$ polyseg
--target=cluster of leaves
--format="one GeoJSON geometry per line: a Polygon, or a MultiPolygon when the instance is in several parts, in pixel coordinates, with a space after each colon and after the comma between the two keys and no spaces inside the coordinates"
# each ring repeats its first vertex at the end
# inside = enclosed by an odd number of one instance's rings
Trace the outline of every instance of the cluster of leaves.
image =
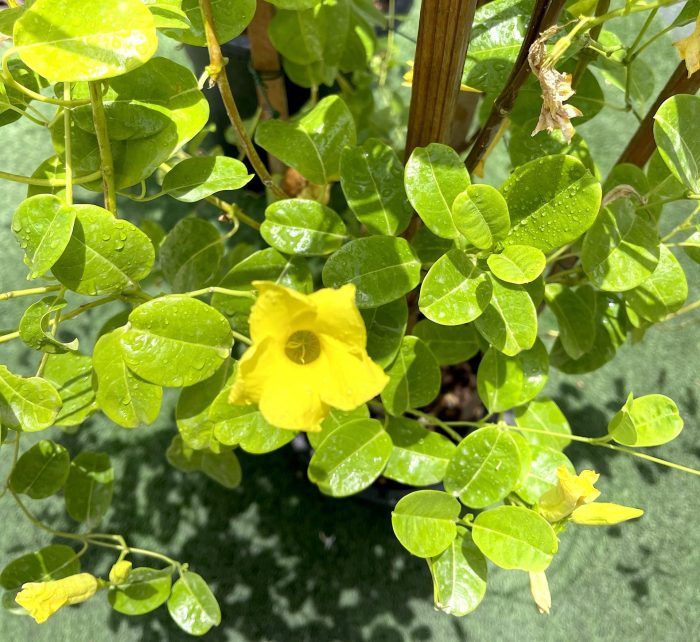
{"type": "MultiPolygon", "coordinates": [[[[646,169],[618,164],[603,183],[580,135],[567,143],[557,136],[528,139],[540,106],[534,77],[514,109],[509,153],[515,170],[501,186],[473,182],[457,151],[438,143],[415,149],[404,165],[389,143],[362,135],[367,105],[356,97],[327,96],[290,121],[270,120],[258,124],[254,142],[317,187],[318,198],[270,199],[261,223],[213,194],[245,187],[252,178],[243,162],[197,149],[210,112],[194,74],[171,60],[156,56],[157,31],[186,44],[206,45],[203,15],[197,0],[95,0],[87,17],[79,0],[39,0],[0,13],[0,31],[14,39],[3,58],[0,125],[25,116],[46,126],[55,150],[25,181],[30,189],[11,221],[31,278],[42,285],[25,293],[49,295],[28,306],[16,330],[0,340],[18,339],[42,357],[36,376],[21,376],[0,365],[0,422],[3,442],[15,445],[8,492],[31,517],[24,502],[63,492],[69,516],[85,525],[86,533],[53,533],[94,547],[108,544],[123,556],[134,552],[119,536],[91,533],[110,506],[113,474],[108,454],[84,452],[72,457],[57,441],[41,440],[20,455],[20,435],[56,427],[75,429],[97,411],[125,429],[151,424],[159,414],[164,387],[181,389],[175,416],[178,431],[166,456],[182,472],[202,472],[229,489],[241,483],[238,453],[264,454],[285,446],[297,433],[270,425],[255,407],[228,404],[238,358],[247,343],[254,280],[272,281],[303,293],[353,283],[367,331],[369,354],[390,376],[379,400],[349,412],[331,411],[320,433],[310,434],[309,480],[328,496],[343,497],[363,491],[381,476],[414,487],[444,484],[444,491],[416,491],[400,502],[392,518],[397,538],[412,554],[429,559],[438,607],[459,616],[474,610],[485,594],[487,558],[501,568],[541,572],[551,563],[564,522],[550,524],[537,510],[540,497],[557,486],[557,468],[575,469],[563,451],[573,435],[557,403],[541,396],[551,367],[573,374],[593,371],[612,359],[621,344],[682,309],[688,292],[685,274],[671,247],[679,245],[697,262],[700,257],[700,234],[691,215],[674,233],[689,232],[680,245],[659,233],[664,203],[700,196],[700,98],[673,96],[657,111],[654,134],[659,150],[646,169]],[[152,220],[136,226],[108,205],[73,204],[73,184],[99,193],[104,183],[121,195],[127,217],[134,203],[161,198],[217,205],[229,230],[196,214],[180,220],[167,232],[152,220]],[[476,388],[491,421],[446,422],[427,411],[441,394],[442,370],[480,354],[476,388]],[[58,325],[103,304],[114,306],[114,316],[97,332],[91,353],[57,336],[58,325]],[[559,329],[554,343],[540,336],[538,308],[551,309],[559,329]],[[253,244],[232,241],[241,220],[260,230],[253,244]]],[[[273,0],[278,9],[268,32],[290,78],[303,87],[332,84],[338,73],[364,73],[375,51],[374,25],[383,19],[366,0],[273,0]]],[[[166,603],[174,620],[189,633],[201,635],[220,622],[218,604],[201,576],[162,554],[138,551],[168,564],[165,568],[136,567],[125,582],[109,584],[108,600],[118,612],[138,616],[166,603]]],[[[480,9],[464,80],[490,96],[502,86],[520,44],[530,1],[496,0],[480,9]],[[490,53],[506,37],[505,61],[490,53]]],[[[683,424],[674,402],[660,394],[628,399],[597,443],[637,447],[661,445],[678,436],[683,424]]],[[[0,577],[9,605],[23,583],[56,580],[79,573],[80,553],[65,545],[53,545],[11,561],[0,577]]],[[[222,0],[212,5],[216,38],[223,43],[242,32],[253,17],[255,0],[222,0]]],[[[600,108],[598,80],[587,70],[575,100],[588,119],[600,108]]],[[[600,72],[617,79],[614,59],[604,59],[600,72]]]]}

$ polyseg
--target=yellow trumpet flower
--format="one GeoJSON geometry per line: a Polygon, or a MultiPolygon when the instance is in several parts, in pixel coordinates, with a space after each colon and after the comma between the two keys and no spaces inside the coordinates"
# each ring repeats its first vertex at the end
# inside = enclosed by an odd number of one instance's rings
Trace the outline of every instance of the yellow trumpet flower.
{"type": "Polygon", "coordinates": [[[22,589],[15,598],[16,602],[30,613],[36,622],[40,624],[44,622],[52,615],[64,606],[85,602],[95,594],[100,585],[99,579],[88,573],[82,573],[60,579],[43,582],[30,582],[22,585],[22,589]]]}
{"type": "Polygon", "coordinates": [[[565,467],[560,466],[557,470],[558,485],[545,493],[539,500],[539,512],[550,522],[556,522],[569,516],[577,507],[595,501],[600,495],[600,491],[593,487],[600,475],[590,470],[585,470],[579,475],[571,474],[565,467]]]}

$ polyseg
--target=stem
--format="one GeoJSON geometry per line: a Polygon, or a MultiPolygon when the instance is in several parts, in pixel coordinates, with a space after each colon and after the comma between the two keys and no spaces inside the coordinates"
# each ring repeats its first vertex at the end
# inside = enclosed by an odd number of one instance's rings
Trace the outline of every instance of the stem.
{"type": "MultiPolygon", "coordinates": [[[[687,217],[670,232],[661,239],[661,242],[664,242],[671,238],[680,232],[684,231],[692,227],[693,220],[698,212],[700,212],[700,204],[691,212],[691,214],[687,217]]],[[[657,203],[652,203],[653,206],[657,203]]]]}
{"type": "Polygon", "coordinates": [[[675,28],[672,24],[657,33],[653,36],[646,42],[637,49],[629,58],[630,63],[634,61],[643,51],[661,37],[667,33],[675,28]]]}
{"type": "MultiPolygon", "coordinates": [[[[64,149],[65,161],[64,159],[66,181],[65,194],[66,203],[69,205],[73,204],[72,150],[72,143],[71,130],[72,126],[71,117],[71,109],[66,107],[63,112],[64,120],[64,149]]],[[[70,102],[71,94],[71,86],[69,82],[64,82],[64,99],[70,102]]]]}
{"type": "Polygon", "coordinates": [[[233,337],[242,343],[243,343],[249,346],[253,344],[250,338],[244,335],[233,330],[231,330],[233,337]]]}
{"type": "Polygon", "coordinates": [[[27,289],[10,291],[4,293],[0,293],[0,301],[6,300],[39,294],[43,294],[57,291],[62,289],[62,285],[52,285],[27,289]]]}
{"type": "Polygon", "coordinates": [[[241,146],[263,184],[279,198],[286,198],[287,196],[283,190],[275,184],[269,172],[258,154],[252,141],[246,131],[230,86],[225,68],[225,62],[216,36],[214,19],[210,0],[199,0],[210,59],[208,70],[211,80],[217,84],[223,102],[232,125],[237,134],[241,146]]]}
{"type": "Polygon", "coordinates": [[[256,299],[256,295],[251,291],[245,291],[233,290],[215,286],[208,287],[193,291],[183,293],[181,296],[195,297],[209,294],[218,293],[226,296],[256,299]]]}
{"type": "Polygon", "coordinates": [[[8,342],[17,338],[20,336],[18,331],[16,331],[4,335],[0,335],[0,343],[3,343],[8,342]]]}
{"type": "Polygon", "coordinates": [[[430,425],[437,426],[444,430],[456,443],[460,443],[463,439],[463,436],[461,435],[451,427],[450,423],[443,421],[433,415],[416,410],[408,410],[404,413],[409,414],[423,419],[430,425]]]}
{"type": "Polygon", "coordinates": [[[116,193],[113,161],[104,108],[102,97],[101,88],[99,81],[90,81],[89,87],[95,131],[99,148],[102,174],[105,208],[117,216],[116,193]]]}
{"type": "MultiPolygon", "coordinates": [[[[582,51],[578,60],[572,76],[572,87],[575,89],[584,74],[589,63],[595,58],[595,54],[593,50],[589,48],[582,51]]],[[[595,11],[595,16],[603,15],[609,10],[610,0],[598,0],[595,11]]],[[[592,40],[598,40],[600,33],[602,29],[602,25],[594,27],[591,31],[590,36],[592,40]]]]}
{"type": "MultiPolygon", "coordinates": [[[[6,172],[0,171],[0,179],[31,185],[46,187],[63,187],[67,185],[67,180],[61,179],[45,179],[23,176],[6,172]]],[[[95,181],[101,177],[101,172],[97,171],[90,174],[74,178],[72,182],[74,185],[87,183],[95,181]]]]}
{"type": "Polygon", "coordinates": [[[692,303],[687,305],[675,312],[668,315],[663,321],[667,321],[679,316],[686,314],[700,308],[700,299],[692,303]]]}
{"type": "Polygon", "coordinates": [[[248,215],[244,213],[238,205],[229,203],[215,196],[208,196],[206,200],[224,212],[226,216],[234,220],[237,220],[256,230],[260,230],[260,223],[248,215]]]}
{"type": "Polygon", "coordinates": [[[383,58],[378,83],[379,87],[382,88],[385,86],[388,72],[388,68],[394,45],[395,34],[396,0],[389,0],[388,13],[388,26],[386,51],[383,58]]]}
{"type": "Polygon", "coordinates": [[[628,50],[628,59],[633,55],[639,44],[644,36],[651,25],[658,11],[658,7],[651,10],[640,30],[632,44],[628,50]]]}

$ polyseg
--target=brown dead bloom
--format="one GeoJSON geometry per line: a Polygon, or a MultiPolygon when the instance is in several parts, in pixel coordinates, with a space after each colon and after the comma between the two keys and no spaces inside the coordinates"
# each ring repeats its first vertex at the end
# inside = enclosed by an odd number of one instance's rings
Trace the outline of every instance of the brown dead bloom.
{"type": "Polygon", "coordinates": [[[563,104],[575,93],[571,86],[572,79],[571,74],[560,73],[545,62],[546,53],[545,42],[559,28],[551,28],[542,33],[529,49],[528,60],[531,70],[537,77],[541,86],[543,103],[537,125],[533,132],[532,136],[545,129],[550,133],[556,129],[561,130],[566,142],[570,143],[575,130],[569,119],[582,115],[582,112],[572,105],[563,104]]]}
{"type": "Polygon", "coordinates": [[[696,24],[694,32],[689,36],[672,45],[678,49],[681,59],[685,61],[689,77],[694,73],[700,69],[700,13],[696,20],[696,24]]]}

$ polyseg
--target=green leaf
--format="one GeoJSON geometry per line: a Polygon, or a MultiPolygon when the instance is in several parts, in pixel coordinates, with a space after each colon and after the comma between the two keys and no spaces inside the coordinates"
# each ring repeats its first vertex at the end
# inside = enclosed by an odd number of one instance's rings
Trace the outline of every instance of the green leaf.
{"type": "Polygon", "coordinates": [[[102,519],[109,508],[112,498],[114,473],[108,454],[102,453],[85,451],[80,453],[71,461],[69,474],[64,491],[67,513],[77,521],[86,523],[90,529],[94,528],[102,519]]]}
{"type": "Polygon", "coordinates": [[[108,211],[95,205],[75,205],[76,218],[69,243],[60,257],[52,267],[53,274],[65,287],[76,292],[93,296],[133,288],[150,273],[155,259],[154,248],[146,235],[128,221],[117,219],[108,211]]]}
{"type": "Polygon", "coordinates": [[[661,156],[665,163],[676,178],[695,194],[700,194],[700,136],[698,132],[697,123],[700,118],[700,97],[681,94],[669,98],[663,103],[654,116],[654,137],[661,156]]]}
{"type": "Polygon", "coordinates": [[[700,0],[688,0],[684,5],[680,12],[670,26],[675,27],[680,27],[690,23],[696,21],[697,17],[700,12],[700,0]]]}
{"type": "MultiPolygon", "coordinates": [[[[696,263],[700,263],[700,225],[695,225],[695,231],[681,243],[684,251],[690,259],[696,263]]],[[[661,259],[663,259],[663,247],[662,250],[662,254],[661,259]]]]}
{"type": "Polygon", "coordinates": [[[368,419],[370,415],[369,409],[366,405],[362,405],[351,411],[343,411],[332,408],[327,416],[322,423],[320,432],[307,432],[306,436],[312,448],[317,449],[324,440],[334,431],[343,425],[357,419],[368,419]]]}
{"type": "Polygon", "coordinates": [[[53,544],[34,552],[23,555],[11,561],[2,571],[0,575],[0,586],[9,591],[15,591],[21,588],[22,584],[30,582],[41,582],[60,579],[74,575],[80,572],[80,559],[73,548],[60,544],[53,544]]]}
{"type": "Polygon", "coordinates": [[[398,354],[394,363],[388,371],[389,381],[381,394],[382,402],[389,413],[395,416],[403,414],[406,410],[423,407],[433,401],[440,391],[441,373],[437,361],[426,345],[419,338],[411,336],[405,336],[402,341],[398,354]]]}
{"type": "Polygon", "coordinates": [[[260,230],[263,239],[271,246],[283,253],[305,256],[322,256],[338,250],[347,236],[346,226],[336,212],[317,201],[302,199],[287,199],[275,202],[268,206],[265,212],[265,219],[260,230]]]}
{"type": "Polygon", "coordinates": [[[347,243],[331,256],[324,266],[322,275],[324,286],[337,288],[347,283],[353,283],[357,289],[356,300],[359,308],[374,308],[398,299],[412,290],[420,282],[420,263],[405,239],[381,236],[354,239],[347,243]]]}
{"type": "Polygon", "coordinates": [[[456,537],[444,552],[428,561],[433,581],[435,607],[446,613],[456,616],[464,616],[475,610],[482,600],[486,592],[487,570],[486,560],[474,544],[470,535],[463,529],[458,529],[456,537]]]}
{"type": "Polygon", "coordinates": [[[339,178],[339,167],[341,151],[347,145],[354,146],[356,138],[355,127],[352,115],[344,101],[336,95],[323,98],[312,110],[296,121],[267,120],[258,124],[254,140],[267,151],[298,171],[311,182],[320,185],[326,184],[339,178]]]}
{"type": "Polygon", "coordinates": [[[211,376],[222,364],[229,355],[233,341],[228,322],[217,310],[198,300],[178,295],[157,298],[134,309],[129,316],[128,329],[120,339],[127,365],[140,377],[155,384],[174,387],[190,386],[211,376]]]}
{"type": "Polygon", "coordinates": [[[20,320],[19,329],[20,338],[28,347],[45,353],[56,354],[78,349],[78,338],[68,343],[64,343],[58,340],[49,331],[49,323],[52,314],[66,307],[66,302],[58,297],[49,296],[41,299],[28,307],[20,320]]]}
{"type": "Polygon", "coordinates": [[[480,513],[476,518],[473,524],[472,536],[476,545],[486,557],[498,566],[507,569],[518,569],[530,572],[544,571],[549,565],[558,547],[557,538],[550,524],[538,514],[526,508],[514,506],[503,506],[480,513]]]}
{"type": "Polygon", "coordinates": [[[433,233],[440,237],[452,239],[458,237],[459,233],[453,221],[452,214],[453,203],[458,195],[466,190],[470,183],[469,175],[458,155],[451,147],[437,143],[432,143],[426,147],[416,147],[406,164],[404,178],[406,193],[411,204],[423,221],[433,233]]]}
{"type": "Polygon", "coordinates": [[[644,447],[662,445],[676,438],[683,428],[684,423],[673,400],[663,395],[657,394],[651,394],[634,399],[630,396],[627,402],[619,412],[613,417],[608,426],[608,431],[615,441],[625,446],[644,447]]]}
{"type": "Polygon", "coordinates": [[[141,424],[152,424],[160,411],[163,389],[140,378],[127,367],[120,339],[127,332],[126,328],[119,328],[100,337],[95,346],[93,356],[94,379],[97,403],[106,416],[120,426],[133,429],[141,424]]]}
{"type": "Polygon", "coordinates": [[[270,3],[280,9],[291,10],[297,10],[297,11],[311,8],[319,4],[323,0],[269,0],[270,3]]]}
{"type": "Polygon", "coordinates": [[[188,29],[190,24],[185,13],[181,8],[182,0],[141,0],[150,10],[154,18],[154,22],[157,29],[188,29]]]}
{"type": "Polygon", "coordinates": [[[10,428],[27,432],[35,432],[47,428],[53,424],[61,408],[61,398],[53,385],[44,379],[37,377],[24,378],[13,374],[4,366],[0,364],[0,423],[10,428]]]}
{"type": "Polygon", "coordinates": [[[435,235],[425,226],[420,226],[411,240],[411,245],[423,265],[429,265],[435,262],[453,247],[453,242],[448,239],[444,239],[435,235]]]}
{"type": "Polygon", "coordinates": [[[466,505],[473,508],[483,508],[497,502],[507,496],[514,488],[520,479],[522,468],[518,446],[510,433],[495,427],[486,427],[477,430],[466,437],[460,443],[447,469],[444,480],[445,491],[456,496],[466,505]]]}
{"type": "MultiPolygon", "coordinates": [[[[270,281],[307,294],[313,291],[313,282],[311,273],[305,261],[298,257],[286,257],[270,247],[254,253],[242,260],[229,271],[218,284],[220,287],[237,290],[253,290],[252,282],[256,280],[270,281]]],[[[212,296],[211,305],[227,317],[233,328],[246,334],[248,333],[248,319],[254,300],[240,297],[232,297],[217,293],[212,296]]]]}
{"type": "Polygon", "coordinates": [[[166,458],[172,466],[184,472],[200,471],[224,487],[230,489],[236,488],[240,483],[242,475],[239,462],[235,454],[229,450],[223,450],[219,452],[213,452],[209,450],[196,450],[186,445],[184,441],[180,435],[175,435],[166,453],[166,458]]]}
{"type": "Polygon", "coordinates": [[[518,167],[500,188],[508,206],[512,227],[504,242],[507,245],[527,245],[535,247],[546,253],[572,242],[592,226],[598,212],[601,201],[601,186],[580,161],[571,156],[555,155],[535,160],[518,167]]]}
{"type": "Polygon", "coordinates": [[[536,248],[524,245],[509,245],[499,254],[491,254],[487,259],[488,266],[496,277],[508,283],[519,284],[525,284],[533,281],[544,272],[546,261],[544,253],[536,248]]]}
{"type": "Polygon", "coordinates": [[[340,175],[342,188],[350,208],[359,221],[373,234],[398,235],[405,230],[412,216],[412,209],[407,199],[403,183],[403,166],[396,154],[390,146],[377,139],[369,139],[358,147],[348,147],[343,150],[340,160],[340,175]]]}
{"type": "Polygon", "coordinates": [[[97,410],[92,382],[93,371],[91,356],[76,352],[51,355],[46,360],[43,376],[56,387],[62,402],[61,408],[53,424],[60,426],[78,426],[97,410]]]}
{"type": "Polygon", "coordinates": [[[398,501],[392,513],[392,527],[399,542],[413,555],[424,558],[437,556],[450,546],[457,534],[456,521],[459,517],[461,508],[457,500],[444,492],[431,490],[421,490],[410,493],[398,501]]]}
{"type": "Polygon", "coordinates": [[[253,175],[249,174],[245,165],[239,160],[225,156],[208,156],[187,158],[176,165],[164,176],[162,187],[162,191],[180,201],[189,203],[199,201],[219,191],[240,189],[252,179],[253,175]]]}
{"type": "Polygon", "coordinates": [[[529,350],[534,344],[537,337],[537,313],[533,302],[527,291],[520,285],[511,285],[491,277],[492,293],[490,302],[481,315],[475,321],[475,325],[480,334],[496,348],[508,356],[514,356],[523,350],[529,350]]]}
{"type": "Polygon", "coordinates": [[[659,262],[651,275],[637,287],[624,293],[625,302],[639,315],[650,322],[659,322],[668,315],[680,309],[688,296],[688,285],[685,273],[680,263],[666,245],[660,245],[660,251],[659,262]]]}
{"type": "Polygon", "coordinates": [[[523,427],[563,434],[562,438],[553,436],[531,432],[524,430],[522,434],[531,445],[545,447],[557,450],[562,450],[568,446],[571,441],[566,437],[572,433],[568,421],[556,403],[550,399],[543,397],[532,401],[526,406],[522,406],[514,410],[515,425],[523,427]]]}
{"type": "Polygon", "coordinates": [[[489,304],[492,293],[491,282],[487,274],[479,268],[474,257],[459,249],[452,249],[435,262],[423,280],[419,301],[419,309],[429,319],[442,325],[460,325],[474,320],[482,314],[489,304]]]}
{"type": "Polygon", "coordinates": [[[19,458],[9,478],[9,487],[14,493],[25,494],[33,499],[40,499],[48,497],[59,491],[63,486],[68,476],[70,464],[70,456],[67,450],[62,446],[49,440],[42,440],[35,444],[19,458]]]}
{"type": "Polygon", "coordinates": [[[362,309],[361,313],[367,330],[367,350],[370,358],[384,368],[388,367],[393,361],[397,354],[407,327],[408,313],[408,306],[405,298],[400,298],[392,302],[375,308],[362,309]]]}
{"type": "Polygon", "coordinates": [[[322,60],[326,35],[322,30],[323,26],[318,17],[318,13],[312,9],[307,10],[281,10],[276,12],[270,21],[268,31],[271,44],[284,58],[299,65],[306,65],[322,60]]]}
{"type": "MultiPolygon", "coordinates": [[[[536,504],[544,493],[558,486],[557,469],[563,465],[571,474],[575,474],[574,466],[566,456],[560,450],[538,445],[531,445],[531,463],[525,479],[514,491],[529,504],[536,504]]],[[[528,433],[523,433],[526,438],[528,433]]]]}
{"type": "Polygon", "coordinates": [[[471,244],[480,249],[490,249],[496,242],[504,239],[510,229],[510,221],[507,203],[498,190],[491,186],[483,184],[469,186],[455,198],[452,207],[452,217],[456,228],[471,244]]]}
{"type": "Polygon", "coordinates": [[[458,364],[466,361],[476,355],[479,350],[479,343],[477,333],[472,325],[448,326],[440,325],[428,320],[421,320],[413,327],[413,334],[424,341],[441,366],[458,364]]]}
{"type": "MultiPolygon", "coordinates": [[[[242,33],[252,20],[255,12],[256,0],[217,0],[211,3],[215,33],[218,42],[222,44],[229,42],[242,33]]],[[[189,30],[175,29],[164,29],[164,33],[170,37],[186,44],[205,47],[207,43],[199,0],[182,0],[182,8],[190,24],[189,30]]]]}
{"type": "Polygon", "coordinates": [[[145,567],[138,567],[132,569],[126,581],[116,586],[110,586],[107,597],[110,604],[115,611],[130,616],[141,615],[151,612],[163,604],[170,596],[172,581],[172,569],[156,569],[145,567]]]}
{"type": "Polygon", "coordinates": [[[218,626],[221,621],[221,612],[217,600],[205,581],[200,575],[189,571],[181,572],[180,577],[173,586],[172,591],[167,603],[169,613],[177,625],[190,635],[199,636],[206,634],[213,626],[218,626]]]}
{"type": "Polygon", "coordinates": [[[157,37],[153,17],[148,9],[138,0],[91,0],[90,11],[86,13],[84,3],[79,0],[36,0],[14,24],[14,44],[21,59],[32,69],[52,82],[67,81],[92,81],[121,75],[142,65],[156,53],[157,37]]]}
{"type": "Polygon", "coordinates": [[[402,418],[390,418],[386,424],[385,428],[394,445],[392,452],[383,475],[387,478],[405,484],[413,486],[427,486],[441,482],[444,476],[448,464],[455,451],[455,446],[450,440],[436,432],[428,430],[415,421],[402,418]]]}
{"type": "Polygon", "coordinates": [[[12,230],[25,254],[24,261],[30,269],[29,279],[34,279],[46,273],[62,255],[70,241],[77,213],[76,209],[67,205],[58,197],[46,194],[30,197],[22,202],[14,214],[12,221],[12,230]]]}
{"type": "Polygon", "coordinates": [[[12,36],[14,24],[25,11],[25,6],[18,6],[13,8],[7,8],[0,12],[0,33],[10,37],[12,36]]]}
{"type": "Polygon", "coordinates": [[[378,421],[371,419],[357,419],[341,426],[330,434],[319,446],[309,463],[308,474],[309,480],[318,486],[322,493],[335,497],[343,497],[355,494],[370,486],[381,473],[390,457],[392,446],[391,440],[378,421]]]}
{"type": "MultiPolygon", "coordinates": [[[[545,297],[550,308],[555,314],[559,328],[559,340],[566,353],[573,359],[578,359],[591,350],[593,346],[596,334],[596,314],[594,297],[583,294],[584,290],[580,289],[574,289],[557,284],[548,284],[545,289],[545,297]]],[[[590,286],[582,286],[587,288],[590,293],[590,286]]]]}
{"type": "Polygon", "coordinates": [[[212,224],[195,216],[189,216],[180,220],[168,234],[160,247],[160,263],[165,277],[171,285],[174,292],[184,292],[199,289],[209,284],[211,280],[217,272],[224,253],[224,243],[218,229],[212,224]]]}
{"type": "Polygon", "coordinates": [[[653,272],[658,264],[660,251],[658,234],[655,228],[637,213],[633,202],[628,199],[614,201],[609,207],[602,210],[585,237],[581,254],[582,265],[586,274],[596,286],[605,291],[619,292],[629,290],[643,283],[653,272]]]}
{"type": "Polygon", "coordinates": [[[243,450],[252,454],[263,454],[277,450],[293,440],[297,434],[295,431],[277,428],[266,421],[255,405],[238,406],[228,404],[227,408],[212,413],[212,417],[215,422],[214,435],[224,445],[237,445],[243,450]]]}
{"type": "Polygon", "coordinates": [[[477,385],[479,396],[490,413],[503,412],[530,401],[544,388],[548,377],[549,361],[547,351],[543,343],[537,339],[532,349],[522,352],[510,358],[492,347],[488,350],[481,361],[477,373],[477,385]]]}

